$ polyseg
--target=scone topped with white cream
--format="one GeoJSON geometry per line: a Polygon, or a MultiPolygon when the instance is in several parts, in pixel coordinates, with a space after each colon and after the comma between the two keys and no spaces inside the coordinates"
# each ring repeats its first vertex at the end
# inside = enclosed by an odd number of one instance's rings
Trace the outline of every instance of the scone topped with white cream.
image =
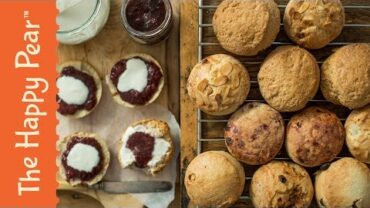
{"type": "Polygon", "coordinates": [[[118,61],[112,68],[106,80],[114,99],[117,103],[127,107],[132,107],[146,105],[151,103],[159,96],[164,84],[164,76],[163,71],[159,63],[151,56],[144,54],[131,54],[118,61]]]}
{"type": "Polygon", "coordinates": [[[147,119],[136,122],[127,128],[121,139],[121,143],[118,157],[122,168],[135,167],[144,170],[147,174],[154,175],[163,170],[173,157],[174,147],[172,139],[170,135],[170,130],[168,125],[165,121],[151,119],[147,119]]]}
{"type": "Polygon", "coordinates": [[[96,134],[92,133],[81,132],[77,132],[60,140],[57,145],[59,153],[58,157],[57,162],[59,169],[59,173],[62,178],[72,185],[77,185],[81,184],[92,185],[100,181],[104,176],[109,164],[110,158],[109,151],[104,141],[97,136],[96,134]]]}
{"type": "Polygon", "coordinates": [[[60,64],[57,68],[57,70],[60,74],[57,80],[56,84],[58,89],[57,100],[59,106],[57,110],[61,115],[68,116],[76,118],[80,118],[87,115],[96,107],[100,100],[102,93],[102,87],[100,79],[97,73],[93,67],[86,62],[76,61],[71,61],[60,64]]]}

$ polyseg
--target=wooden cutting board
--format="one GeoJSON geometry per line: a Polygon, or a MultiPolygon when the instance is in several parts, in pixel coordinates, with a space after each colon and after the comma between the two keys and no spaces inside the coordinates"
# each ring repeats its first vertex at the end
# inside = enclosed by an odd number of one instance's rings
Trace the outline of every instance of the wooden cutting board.
{"type": "MultiPolygon", "coordinates": [[[[59,44],[58,51],[59,62],[74,60],[81,60],[90,63],[97,71],[104,82],[105,77],[113,65],[122,57],[131,53],[146,53],[158,60],[165,72],[166,79],[166,83],[159,98],[155,102],[166,107],[178,118],[179,116],[179,94],[178,92],[179,86],[179,16],[180,2],[176,0],[171,1],[173,9],[174,22],[172,30],[168,39],[154,45],[145,45],[139,44],[132,40],[123,27],[120,15],[122,0],[110,0],[111,6],[108,20],[102,31],[94,38],[84,43],[77,45],[67,45],[59,44]]],[[[126,207],[130,207],[134,208],[143,206],[142,204],[129,195],[125,194],[119,195],[110,195],[102,192],[98,192],[90,190],[75,190],[75,191],[86,194],[97,199],[107,208],[126,207]]],[[[60,185],[59,189],[69,189],[74,190],[71,186],[60,185]]],[[[179,201],[179,197],[175,200],[179,201]]],[[[173,207],[180,207],[175,205],[173,207]]]]}

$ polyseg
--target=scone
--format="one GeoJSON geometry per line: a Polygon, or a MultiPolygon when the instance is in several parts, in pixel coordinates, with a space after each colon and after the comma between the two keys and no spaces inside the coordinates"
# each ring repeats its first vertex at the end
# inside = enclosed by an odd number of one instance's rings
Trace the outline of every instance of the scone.
{"type": "Polygon", "coordinates": [[[247,164],[254,165],[258,165],[263,164],[273,159],[279,153],[284,141],[284,124],[282,116],[275,110],[266,104],[253,102],[245,105],[232,115],[227,124],[224,136],[226,145],[230,153],[237,159],[247,164]]]}
{"type": "Polygon", "coordinates": [[[101,98],[102,94],[102,85],[99,76],[95,70],[92,66],[85,62],[79,61],[69,61],[58,65],[57,69],[59,76],[57,80],[56,85],[58,89],[57,99],[58,107],[57,112],[64,116],[75,118],[81,118],[87,115],[92,112],[99,102],[101,98]]]}
{"type": "Polygon", "coordinates": [[[310,206],[314,193],[313,185],[309,175],[304,168],[296,164],[289,162],[277,161],[273,161],[260,167],[254,174],[251,182],[250,191],[251,199],[255,208],[286,208],[290,207],[301,208],[307,208],[310,206]]]}
{"type": "Polygon", "coordinates": [[[243,191],[245,183],[245,175],[244,170],[240,163],[237,160],[227,153],[222,151],[210,151],[202,153],[193,159],[187,168],[185,175],[184,182],[186,189],[192,203],[201,207],[213,207],[224,208],[229,207],[239,199],[243,191]]]}
{"type": "Polygon", "coordinates": [[[360,108],[370,103],[370,44],[364,43],[360,43],[358,44],[353,44],[345,46],[339,49],[324,62],[321,69],[321,90],[325,98],[334,104],[343,105],[351,109],[360,108]]]}
{"type": "Polygon", "coordinates": [[[315,107],[310,107],[293,116],[289,122],[287,127],[286,138],[286,149],[291,159],[295,162],[306,167],[311,167],[318,166],[324,163],[332,161],[340,152],[344,143],[345,137],[345,130],[339,118],[333,113],[323,108],[315,107]]]}
{"type": "Polygon", "coordinates": [[[340,0],[290,0],[285,10],[283,22],[286,33],[290,39],[299,45],[309,49],[318,49],[323,47],[339,36],[343,28],[345,21],[345,14],[344,9],[340,0]]]}
{"type": "Polygon", "coordinates": [[[245,56],[253,56],[270,46],[277,36],[280,29],[280,12],[274,0],[224,0],[219,5],[213,17],[213,22],[212,22],[214,31],[217,38],[223,48],[228,51],[235,54],[245,56]]]}
{"type": "Polygon", "coordinates": [[[320,72],[319,67],[313,55],[304,49],[297,46],[281,46],[276,49],[270,54],[268,56],[263,63],[258,74],[258,81],[260,90],[267,103],[280,112],[286,112],[297,111],[304,108],[308,101],[314,97],[319,87],[320,79],[320,72]]]}
{"type": "Polygon", "coordinates": [[[120,145],[118,153],[118,157],[122,168],[129,168],[134,167],[144,171],[150,175],[155,175],[164,169],[170,162],[174,153],[174,146],[169,127],[167,123],[163,121],[154,119],[146,119],[137,122],[131,125],[127,128],[120,141],[120,145]]]}
{"type": "Polygon", "coordinates": [[[355,159],[347,157],[349,158],[343,158],[330,164],[328,169],[320,171],[316,174],[315,181],[315,190],[317,203],[320,208],[336,207],[341,208],[370,208],[370,170],[366,165],[355,159]]]}
{"type": "Polygon", "coordinates": [[[113,66],[106,78],[107,83],[114,99],[118,104],[132,108],[136,106],[140,106],[147,105],[155,101],[159,97],[164,85],[164,75],[163,70],[159,63],[151,56],[144,54],[131,54],[124,57],[113,66]]]}
{"type": "Polygon", "coordinates": [[[59,168],[59,175],[70,184],[74,186],[79,184],[92,185],[100,181],[104,176],[108,167],[110,159],[110,154],[106,144],[99,136],[93,133],[81,132],[77,132],[58,141],[57,146],[59,153],[57,160],[57,164],[59,168]]]}
{"type": "Polygon", "coordinates": [[[370,104],[369,106],[356,110],[352,111],[345,123],[346,135],[346,143],[349,150],[354,157],[359,160],[366,163],[370,164],[370,104]]]}
{"type": "Polygon", "coordinates": [[[244,66],[236,59],[230,56],[222,54],[215,54],[204,59],[196,65],[194,66],[188,79],[187,88],[188,93],[191,99],[195,102],[196,106],[206,113],[214,115],[225,115],[234,112],[245,100],[249,92],[250,86],[250,80],[248,72],[244,66]]]}

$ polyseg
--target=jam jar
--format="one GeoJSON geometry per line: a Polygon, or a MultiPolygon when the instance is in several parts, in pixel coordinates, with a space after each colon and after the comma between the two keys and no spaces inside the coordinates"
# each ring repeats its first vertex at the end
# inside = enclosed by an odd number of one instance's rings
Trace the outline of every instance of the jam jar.
{"type": "Polygon", "coordinates": [[[144,44],[153,44],[161,41],[167,38],[169,33],[171,29],[173,19],[172,8],[170,0],[124,0],[122,5],[121,12],[121,16],[124,27],[131,37],[138,42],[144,44]]]}

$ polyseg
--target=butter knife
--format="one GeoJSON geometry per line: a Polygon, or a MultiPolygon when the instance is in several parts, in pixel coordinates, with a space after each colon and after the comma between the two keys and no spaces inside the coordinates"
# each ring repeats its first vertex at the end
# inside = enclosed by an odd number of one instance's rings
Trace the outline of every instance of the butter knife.
{"type": "Polygon", "coordinates": [[[114,182],[110,182],[104,181],[88,187],[95,190],[99,190],[104,191],[108,193],[114,194],[131,193],[144,193],[163,192],[170,191],[172,188],[172,183],[165,181],[136,181],[114,182]]]}

